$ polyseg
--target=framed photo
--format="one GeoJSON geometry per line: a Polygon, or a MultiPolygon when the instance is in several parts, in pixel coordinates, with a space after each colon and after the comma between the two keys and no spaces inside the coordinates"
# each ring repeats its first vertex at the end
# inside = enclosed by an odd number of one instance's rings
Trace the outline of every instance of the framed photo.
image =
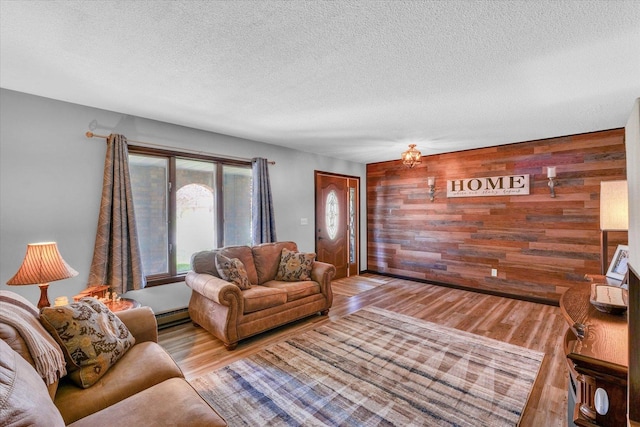
{"type": "Polygon", "coordinates": [[[615,279],[622,281],[625,277],[628,271],[628,267],[629,247],[626,245],[618,245],[608,269],[606,276],[615,279]]]}

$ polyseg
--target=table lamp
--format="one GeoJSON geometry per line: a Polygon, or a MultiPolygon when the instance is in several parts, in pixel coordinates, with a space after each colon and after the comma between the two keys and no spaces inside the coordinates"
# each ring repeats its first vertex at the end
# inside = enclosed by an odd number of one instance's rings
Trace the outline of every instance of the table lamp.
{"type": "Polygon", "coordinates": [[[608,267],[608,231],[624,231],[628,230],[629,219],[628,216],[628,188],[626,180],[617,180],[615,181],[602,181],[600,193],[600,218],[601,240],[601,274],[606,274],[608,267]]]}
{"type": "Polygon", "coordinates": [[[40,299],[37,305],[38,309],[50,306],[47,294],[47,290],[50,282],[70,278],[79,274],[64,261],[59,252],[55,242],[45,242],[41,243],[28,244],[26,255],[18,271],[7,283],[7,285],[25,285],[38,284],[41,291],[40,299]]]}

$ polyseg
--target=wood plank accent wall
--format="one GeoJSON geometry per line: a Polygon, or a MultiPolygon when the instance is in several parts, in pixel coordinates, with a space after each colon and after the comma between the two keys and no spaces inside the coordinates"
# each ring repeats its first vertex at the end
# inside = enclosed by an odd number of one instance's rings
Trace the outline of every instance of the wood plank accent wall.
{"type": "MultiPolygon", "coordinates": [[[[599,181],[626,179],[624,128],[423,157],[420,165],[409,169],[398,160],[367,165],[367,189],[368,271],[557,304],[561,293],[577,281],[584,281],[585,273],[600,274],[599,181]],[[446,198],[446,180],[530,173],[530,195],[517,196],[446,198]],[[546,173],[546,166],[557,166],[556,198],[551,198],[546,173]],[[427,176],[435,176],[436,192],[434,202],[429,201],[427,176]],[[497,277],[491,277],[491,269],[497,269],[497,277]]],[[[617,244],[627,244],[627,232],[609,232],[609,257],[613,257],[617,244]]]]}

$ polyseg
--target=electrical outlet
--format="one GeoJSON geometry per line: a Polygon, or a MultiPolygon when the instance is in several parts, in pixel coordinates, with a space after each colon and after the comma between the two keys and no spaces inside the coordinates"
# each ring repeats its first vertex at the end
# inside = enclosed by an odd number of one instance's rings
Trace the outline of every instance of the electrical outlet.
{"type": "Polygon", "coordinates": [[[491,276],[493,277],[497,277],[498,272],[497,269],[493,268],[491,270],[491,276]]]}

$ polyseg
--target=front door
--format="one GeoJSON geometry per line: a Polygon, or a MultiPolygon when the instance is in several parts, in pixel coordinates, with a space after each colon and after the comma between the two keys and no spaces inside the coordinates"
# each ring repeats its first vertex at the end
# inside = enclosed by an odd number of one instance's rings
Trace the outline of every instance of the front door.
{"type": "Polygon", "coordinates": [[[357,274],[358,270],[357,264],[358,254],[358,201],[357,192],[359,179],[320,172],[316,172],[315,180],[316,188],[316,251],[318,260],[332,264],[336,267],[335,279],[357,274]]]}

